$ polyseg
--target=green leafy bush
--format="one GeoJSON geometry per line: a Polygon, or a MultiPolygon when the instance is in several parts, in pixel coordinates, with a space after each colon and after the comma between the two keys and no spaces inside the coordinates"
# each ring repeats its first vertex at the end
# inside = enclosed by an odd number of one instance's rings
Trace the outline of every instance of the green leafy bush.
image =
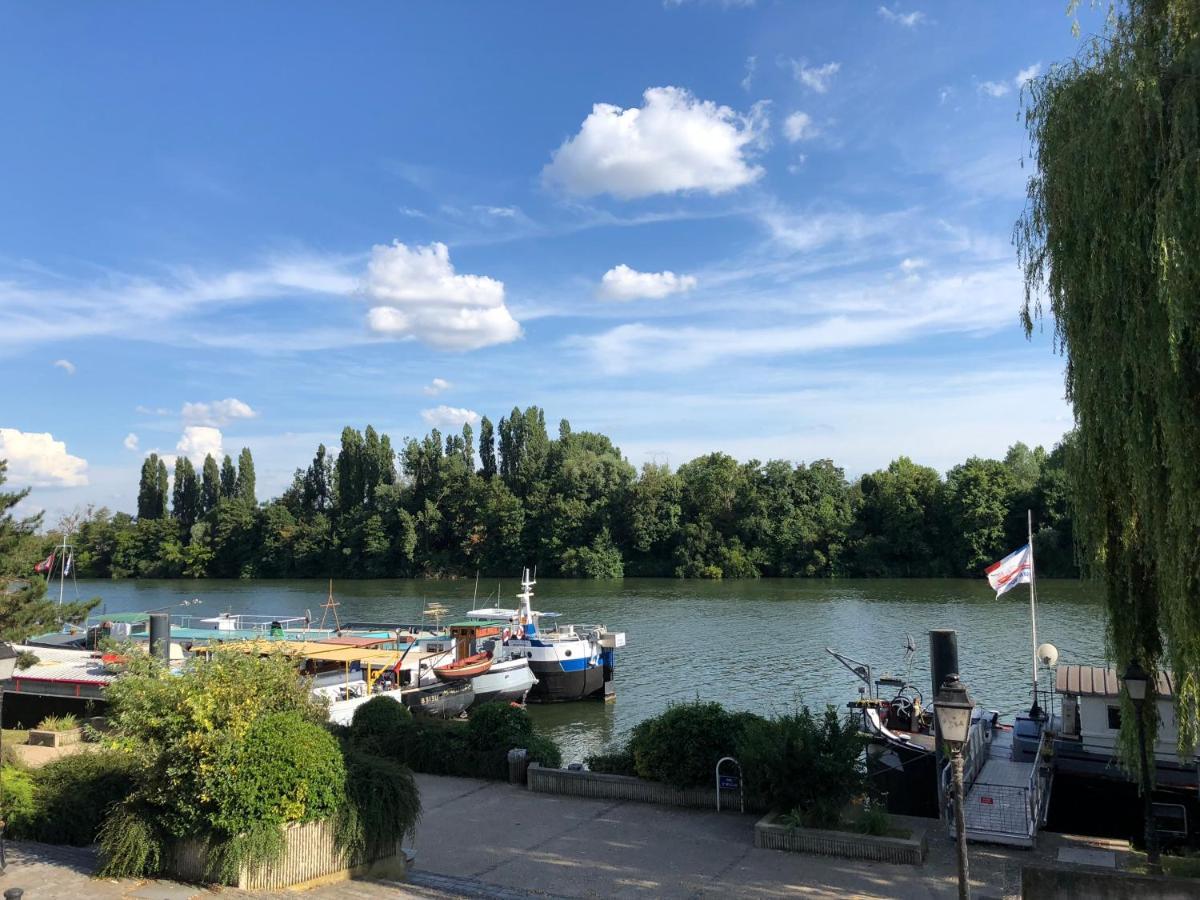
{"type": "Polygon", "coordinates": [[[39,657],[31,651],[23,650],[18,653],[16,663],[17,670],[23,671],[39,663],[39,657]]]}
{"type": "Polygon", "coordinates": [[[742,729],[747,718],[745,714],[732,714],[717,703],[696,701],[671,706],[659,716],[641,722],[633,729],[628,748],[633,757],[636,774],[640,777],[669,784],[680,788],[713,784],[716,763],[724,756],[733,755],[742,729]]]}
{"type": "Polygon", "coordinates": [[[347,772],[347,804],[339,825],[343,835],[343,842],[352,852],[362,850],[376,854],[398,838],[411,832],[419,820],[421,812],[418,793],[411,770],[390,759],[366,753],[352,746],[346,751],[345,761],[347,772]]]}
{"type": "Polygon", "coordinates": [[[734,754],[741,764],[749,800],[755,807],[798,810],[810,827],[836,827],[844,806],[865,790],[865,777],[861,757],[863,743],[852,721],[841,719],[834,707],[828,705],[819,719],[805,706],[796,713],[771,719],[746,719],[734,754]]]}
{"type": "Polygon", "coordinates": [[[0,777],[3,781],[3,794],[0,798],[0,816],[7,822],[6,831],[10,836],[20,838],[27,837],[30,824],[36,819],[37,813],[35,797],[35,787],[31,773],[26,769],[6,764],[0,767],[0,777]]]}
{"type": "MultiPolygon", "coordinates": [[[[105,877],[157,875],[177,843],[194,838],[206,846],[217,878],[230,878],[242,867],[276,863],[285,847],[283,825],[323,819],[333,821],[343,849],[363,846],[374,837],[363,831],[383,821],[411,827],[419,808],[419,796],[410,776],[393,761],[387,770],[356,764],[355,777],[381,778],[380,784],[349,784],[346,757],[354,748],[349,740],[344,747],[325,724],[325,709],[312,699],[293,662],[281,656],[258,657],[225,650],[215,652],[211,659],[190,661],[177,676],[149,657],[131,661],[129,673],[109,687],[110,715],[106,742],[127,754],[141,776],[129,798],[109,811],[99,832],[105,877]],[[394,808],[390,813],[377,806],[384,801],[394,808]],[[371,795],[380,791],[386,800],[371,795]]],[[[391,713],[372,710],[359,724],[379,721],[391,713]]]]}
{"type": "Polygon", "coordinates": [[[136,761],[127,754],[110,750],[73,754],[53,761],[32,773],[36,814],[18,831],[21,837],[46,843],[88,846],[95,841],[101,824],[109,810],[132,792],[138,774],[136,761]]]}

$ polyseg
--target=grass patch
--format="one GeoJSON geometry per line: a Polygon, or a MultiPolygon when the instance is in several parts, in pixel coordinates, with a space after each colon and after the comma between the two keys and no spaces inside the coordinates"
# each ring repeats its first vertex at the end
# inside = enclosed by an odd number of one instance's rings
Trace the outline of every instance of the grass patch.
{"type": "MultiPolygon", "coordinates": [[[[1200,854],[1192,852],[1179,855],[1162,854],[1161,859],[1164,874],[1170,877],[1200,879],[1200,854]]],[[[1131,854],[1131,863],[1125,870],[1137,874],[1149,874],[1145,853],[1136,851],[1131,854]]]]}

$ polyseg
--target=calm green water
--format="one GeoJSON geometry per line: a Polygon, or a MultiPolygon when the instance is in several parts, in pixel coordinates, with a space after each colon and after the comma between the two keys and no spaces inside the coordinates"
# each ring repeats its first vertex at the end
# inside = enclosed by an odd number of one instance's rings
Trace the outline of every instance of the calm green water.
{"type": "MultiPolygon", "coordinates": [[[[902,672],[906,632],[915,635],[918,651],[909,677],[928,694],[927,631],[933,628],[958,629],[962,677],[980,703],[1008,715],[1028,706],[1031,650],[1028,593],[1023,586],[996,601],[984,580],[872,580],[850,581],[774,580],[711,582],[628,578],[616,582],[542,580],[536,588],[537,609],[563,612],[563,622],[596,623],[627,632],[628,645],[617,657],[617,699],[613,704],[579,703],[530,708],[541,726],[561,742],[569,760],[613,743],[641,719],[659,712],[670,702],[698,697],[765,713],[788,709],[797,701],[815,705],[845,702],[857,695],[856,680],[823,650],[829,645],[872,665],[876,672],[902,672]]],[[[199,597],[203,604],[183,611],[206,616],[225,611],[274,615],[303,615],[308,609],[319,621],[327,584],[320,581],[199,581],[79,582],[80,596],[101,596],[108,612],[148,610],[199,597]]],[[[1044,581],[1039,584],[1039,640],[1055,643],[1064,662],[1100,664],[1104,659],[1104,612],[1090,585],[1072,581],[1044,581]]],[[[455,614],[472,607],[473,581],[374,580],[337,583],[341,620],[419,621],[425,602],[441,601],[455,614]]],[[[499,584],[501,600],[509,606],[519,586],[514,578],[499,584]]],[[[480,587],[481,598],[499,587],[494,581],[480,587]]]]}

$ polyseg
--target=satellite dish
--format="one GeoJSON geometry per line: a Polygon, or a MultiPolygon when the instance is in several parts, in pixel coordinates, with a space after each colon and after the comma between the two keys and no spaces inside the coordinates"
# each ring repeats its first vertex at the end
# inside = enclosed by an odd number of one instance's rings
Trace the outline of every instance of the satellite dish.
{"type": "Polygon", "coordinates": [[[1037,647],[1036,652],[1037,658],[1048,667],[1053,667],[1057,662],[1059,655],[1057,648],[1053,645],[1049,643],[1042,643],[1037,647]]]}

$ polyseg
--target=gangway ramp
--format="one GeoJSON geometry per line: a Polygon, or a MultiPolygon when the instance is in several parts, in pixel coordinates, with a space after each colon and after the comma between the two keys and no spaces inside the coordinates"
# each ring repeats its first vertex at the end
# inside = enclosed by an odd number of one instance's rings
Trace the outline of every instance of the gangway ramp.
{"type": "MultiPolygon", "coordinates": [[[[1012,732],[997,730],[987,747],[975,746],[983,757],[966,766],[967,776],[964,816],[967,839],[971,841],[1004,844],[1029,848],[1034,846],[1039,828],[1043,824],[1049,792],[1049,771],[1044,765],[1041,745],[1031,762],[1012,759],[1012,732]]],[[[953,821],[951,817],[950,830],[953,835],[953,821]]]]}

